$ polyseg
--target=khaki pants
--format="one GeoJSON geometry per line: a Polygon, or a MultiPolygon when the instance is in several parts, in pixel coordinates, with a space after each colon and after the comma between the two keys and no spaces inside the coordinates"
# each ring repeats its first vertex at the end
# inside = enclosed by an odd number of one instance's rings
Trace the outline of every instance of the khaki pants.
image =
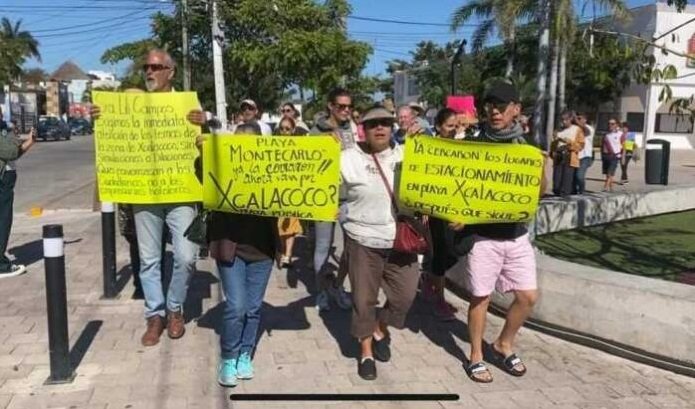
{"type": "Polygon", "coordinates": [[[404,327],[406,316],[416,295],[419,277],[416,255],[398,253],[385,249],[373,249],[361,245],[346,234],[343,260],[349,276],[353,299],[353,308],[351,324],[351,334],[358,339],[363,339],[373,334],[378,320],[388,325],[399,329],[404,327]],[[387,298],[385,305],[377,312],[379,288],[383,288],[387,298]]]}

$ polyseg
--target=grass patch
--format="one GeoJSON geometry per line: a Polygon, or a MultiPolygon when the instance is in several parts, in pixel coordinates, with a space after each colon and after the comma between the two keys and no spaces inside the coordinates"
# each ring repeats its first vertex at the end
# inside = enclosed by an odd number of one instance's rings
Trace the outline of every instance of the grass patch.
{"type": "Polygon", "coordinates": [[[620,222],[540,236],[536,238],[535,245],[547,255],[580,264],[613,270],[626,273],[674,281],[688,281],[695,272],[695,210],[620,222]]]}

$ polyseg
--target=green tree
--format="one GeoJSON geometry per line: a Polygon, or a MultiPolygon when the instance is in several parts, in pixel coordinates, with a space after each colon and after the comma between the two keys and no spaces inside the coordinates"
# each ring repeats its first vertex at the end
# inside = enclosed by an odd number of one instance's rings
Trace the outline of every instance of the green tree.
{"type": "Polygon", "coordinates": [[[510,78],[514,69],[516,35],[517,31],[517,24],[519,19],[531,17],[536,7],[536,0],[471,0],[454,11],[451,18],[451,29],[455,31],[469,21],[474,16],[482,20],[473,34],[472,48],[474,52],[480,52],[487,41],[496,30],[504,42],[507,62],[505,77],[510,78]]]}
{"type": "Polygon", "coordinates": [[[8,18],[4,17],[0,21],[0,84],[5,84],[17,79],[22,72],[22,66],[27,59],[33,57],[40,61],[39,44],[29,31],[22,30],[20,20],[13,24],[8,18]]]}
{"type": "Polygon", "coordinates": [[[41,82],[46,80],[49,76],[47,72],[41,68],[35,67],[36,68],[23,69],[20,76],[22,81],[26,83],[33,84],[37,84],[41,82]]]}

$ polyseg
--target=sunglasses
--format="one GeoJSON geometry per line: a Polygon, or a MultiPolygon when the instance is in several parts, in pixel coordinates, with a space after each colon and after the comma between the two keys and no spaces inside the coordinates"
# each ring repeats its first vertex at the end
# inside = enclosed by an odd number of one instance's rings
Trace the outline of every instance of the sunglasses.
{"type": "Polygon", "coordinates": [[[241,110],[244,111],[256,111],[257,109],[257,108],[250,105],[247,105],[245,104],[241,106],[241,110]]]}
{"type": "Polygon", "coordinates": [[[504,112],[511,103],[512,102],[486,102],[484,105],[485,110],[491,111],[489,110],[495,109],[499,111],[500,112],[504,112]]]}
{"type": "Polygon", "coordinates": [[[289,108],[286,108],[281,110],[282,113],[294,113],[294,110],[293,110],[289,108]]]}
{"type": "Polygon", "coordinates": [[[351,104],[334,104],[334,106],[337,110],[341,111],[353,109],[351,104]]]}
{"type": "Polygon", "coordinates": [[[377,126],[386,127],[392,127],[393,121],[389,119],[373,119],[375,120],[371,120],[364,122],[364,127],[369,129],[379,127],[377,126]]]}
{"type": "Polygon", "coordinates": [[[171,67],[161,64],[144,64],[142,67],[142,71],[146,72],[150,70],[154,72],[164,71],[162,70],[170,69],[171,67]]]}

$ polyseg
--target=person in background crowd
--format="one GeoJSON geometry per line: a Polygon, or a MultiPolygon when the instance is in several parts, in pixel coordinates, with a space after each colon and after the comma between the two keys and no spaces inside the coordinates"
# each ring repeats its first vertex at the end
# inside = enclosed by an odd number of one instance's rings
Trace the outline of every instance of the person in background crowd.
{"type": "MultiPolygon", "coordinates": [[[[278,219],[278,228],[282,254],[279,261],[279,267],[286,268],[291,266],[293,253],[294,244],[296,236],[303,233],[302,225],[298,218],[290,217],[283,217],[278,219]]],[[[301,136],[309,134],[302,128],[296,127],[293,117],[283,117],[280,121],[276,129],[275,135],[284,136],[301,136]]]]}
{"type": "MultiPolygon", "coordinates": [[[[514,292],[514,300],[508,310],[504,326],[496,340],[490,344],[492,354],[506,372],[514,376],[523,376],[528,369],[514,352],[514,342],[517,332],[531,312],[538,297],[536,278],[535,254],[529,238],[526,223],[465,225],[473,234],[474,243],[465,260],[466,285],[471,295],[468,317],[468,324],[471,347],[469,361],[465,367],[469,377],[476,382],[488,383],[493,381],[491,373],[483,361],[483,339],[490,296],[495,289],[503,293],[514,292]]],[[[522,144],[527,143],[522,126],[517,120],[521,110],[519,95],[515,87],[507,82],[495,82],[486,92],[484,100],[487,121],[483,126],[478,140],[491,143],[508,144],[522,144]]],[[[460,224],[451,224],[453,230],[461,230],[465,227],[460,224]]],[[[539,194],[545,190],[542,185],[539,194]]]]}
{"type": "Polygon", "coordinates": [[[364,132],[364,128],[361,123],[361,115],[359,111],[355,109],[353,109],[352,113],[352,117],[353,121],[357,126],[357,141],[360,142],[364,142],[365,136],[364,132]]]}
{"type": "Polygon", "coordinates": [[[389,361],[391,356],[390,344],[391,340],[387,326],[403,329],[406,317],[417,291],[418,277],[417,258],[415,254],[402,254],[392,250],[396,232],[396,216],[391,192],[395,191],[396,169],[401,163],[403,154],[401,146],[391,143],[393,115],[381,106],[367,109],[362,118],[366,134],[366,142],[344,150],[341,156],[341,195],[345,201],[345,212],[341,220],[345,235],[344,261],[350,281],[354,299],[351,323],[351,334],[358,339],[361,349],[357,374],[365,380],[377,379],[375,359],[385,362],[389,361]],[[385,292],[387,300],[383,308],[377,311],[378,297],[380,288],[385,292]]]}
{"type": "Polygon", "coordinates": [[[301,116],[299,112],[293,104],[289,102],[285,102],[281,107],[281,113],[283,118],[291,118],[294,122],[296,124],[295,128],[303,130],[308,134],[310,129],[306,123],[301,120],[301,116]]]}
{"type": "Polygon", "coordinates": [[[415,121],[419,124],[420,128],[428,135],[433,135],[430,124],[425,117],[425,110],[422,105],[416,102],[412,102],[407,105],[413,110],[413,112],[415,117],[415,121]]]}
{"type": "Polygon", "coordinates": [[[415,111],[408,105],[399,107],[398,112],[398,122],[399,128],[393,134],[393,138],[396,143],[401,145],[405,143],[405,137],[419,134],[432,135],[427,128],[423,128],[418,120],[415,111]]]}
{"type": "Polygon", "coordinates": [[[612,192],[613,190],[614,178],[616,170],[622,156],[622,141],[623,133],[620,127],[620,123],[614,117],[608,121],[609,131],[604,137],[602,144],[602,168],[605,179],[603,192],[612,192]]]}
{"type": "Polygon", "coordinates": [[[577,113],[576,119],[577,121],[577,125],[584,129],[585,142],[584,147],[579,153],[579,168],[576,170],[574,180],[574,193],[579,194],[584,194],[586,190],[586,174],[593,161],[593,140],[595,132],[594,128],[588,124],[586,113],[577,113]]]}
{"type": "Polygon", "coordinates": [[[636,145],[635,141],[636,137],[635,133],[629,130],[629,125],[627,122],[623,122],[622,125],[623,134],[622,139],[622,148],[623,154],[620,160],[621,174],[620,185],[626,185],[629,183],[628,176],[628,167],[630,162],[633,157],[633,153],[635,149],[636,145]]]}
{"type": "MultiPolygon", "coordinates": [[[[220,339],[221,358],[218,367],[218,383],[223,386],[235,386],[240,379],[251,379],[255,375],[252,361],[260,322],[262,305],[269,280],[276,251],[277,231],[277,218],[218,212],[212,212],[207,222],[210,255],[216,262],[222,284],[225,300],[220,339]]],[[[261,135],[260,126],[254,122],[247,122],[237,127],[235,134],[261,135]]],[[[198,146],[203,142],[199,137],[198,146]]]]}
{"type": "MultiPolygon", "coordinates": [[[[350,309],[352,304],[350,297],[343,288],[344,274],[342,269],[338,270],[338,277],[334,277],[329,270],[329,257],[332,249],[335,226],[335,222],[315,222],[315,241],[313,265],[316,276],[319,292],[316,299],[316,307],[321,311],[326,311],[330,309],[330,297],[342,309],[350,309]]],[[[341,142],[341,151],[355,146],[357,138],[357,125],[351,120],[352,100],[350,93],[342,88],[335,88],[328,94],[328,115],[318,117],[315,124],[310,133],[314,135],[333,135],[341,142]]]]}
{"type": "Polygon", "coordinates": [[[3,138],[2,144],[12,149],[7,149],[3,148],[3,152],[8,151],[8,157],[0,157],[0,278],[14,277],[26,273],[26,266],[12,263],[6,254],[13,221],[14,189],[17,181],[17,173],[15,160],[29,151],[35,143],[37,135],[36,129],[32,128],[30,133],[30,137],[26,139],[21,139],[16,136],[16,127],[8,125],[3,119],[2,109],[0,112],[0,138],[3,138]]]}
{"type": "MultiPolygon", "coordinates": [[[[244,99],[240,105],[240,109],[241,123],[253,122],[259,125],[263,136],[268,136],[272,135],[272,130],[270,126],[264,122],[260,121],[259,117],[260,113],[257,105],[254,100],[248,99],[244,99]]],[[[231,132],[235,132],[234,128],[231,132]]]]}
{"type": "Polygon", "coordinates": [[[522,127],[523,131],[525,135],[530,135],[531,131],[530,122],[531,124],[530,119],[528,116],[524,115],[520,115],[518,119],[518,120],[522,127]]]}
{"type": "MultiPolygon", "coordinates": [[[[434,217],[429,217],[429,227],[432,239],[432,257],[425,257],[424,268],[425,272],[422,282],[422,295],[425,300],[432,303],[434,316],[440,320],[447,321],[455,319],[456,308],[446,302],[444,295],[445,272],[458,262],[454,255],[450,254],[446,236],[449,223],[434,217]]],[[[456,112],[448,108],[443,108],[436,114],[435,122],[436,137],[455,139],[459,122],[456,112]]]]}
{"type": "MultiPolygon", "coordinates": [[[[159,204],[132,205],[134,214],[140,261],[140,277],[145,299],[145,317],[147,321],[147,329],[141,340],[142,346],[153,346],[158,343],[166,325],[168,336],[172,339],[181,338],[185,332],[185,323],[183,309],[190,281],[195,269],[195,265],[199,249],[197,245],[186,238],[183,234],[191,224],[197,214],[197,203],[169,203],[159,204]],[[165,224],[171,231],[174,259],[172,277],[165,297],[161,282],[162,274],[162,249],[165,224]]],[[[145,84],[148,92],[173,92],[172,81],[175,74],[175,62],[165,50],[153,49],[147,53],[143,70],[145,77],[145,84]]],[[[203,112],[193,110],[188,117],[189,122],[196,123],[191,116],[201,117],[196,121],[202,122],[203,112]]],[[[101,113],[100,107],[93,105],[91,111],[92,117],[98,121],[101,113]]]]}
{"type": "Polygon", "coordinates": [[[567,197],[572,194],[575,172],[579,165],[579,153],[583,150],[585,142],[584,129],[577,125],[574,111],[566,111],[561,114],[562,128],[559,132],[555,132],[551,148],[553,155],[554,164],[553,181],[553,193],[557,196],[567,197]]]}

